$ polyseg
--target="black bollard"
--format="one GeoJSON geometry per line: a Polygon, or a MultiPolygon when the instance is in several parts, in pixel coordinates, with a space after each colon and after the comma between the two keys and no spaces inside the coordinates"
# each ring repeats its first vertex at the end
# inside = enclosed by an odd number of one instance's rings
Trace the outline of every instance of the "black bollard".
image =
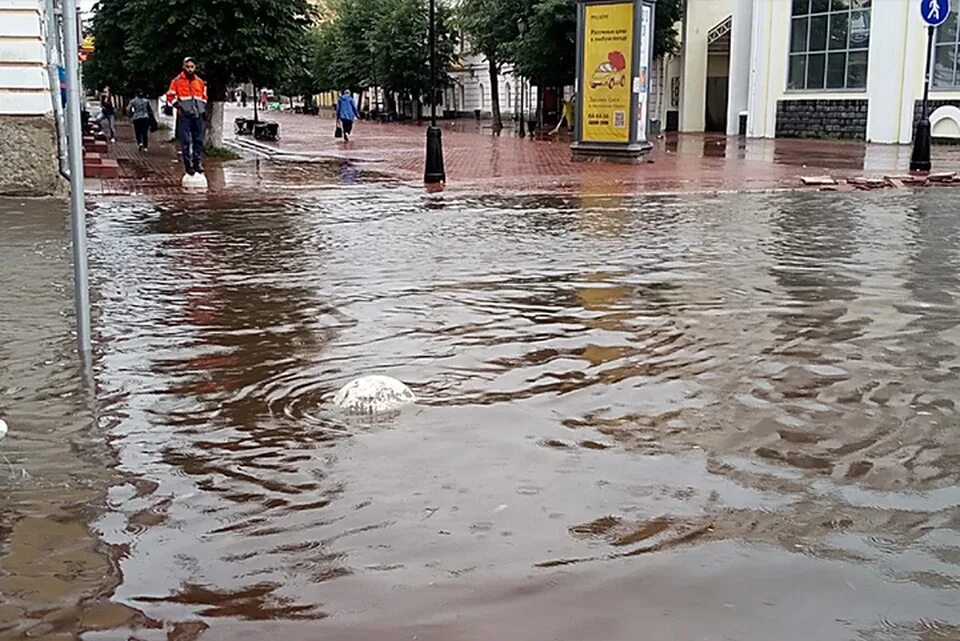
{"type": "Polygon", "coordinates": [[[436,126],[432,126],[427,129],[426,150],[426,158],[424,180],[425,184],[438,184],[445,183],[445,173],[442,146],[442,133],[440,128],[436,126]]]}
{"type": "Polygon", "coordinates": [[[929,172],[932,166],[931,159],[931,123],[927,117],[923,117],[918,123],[916,128],[910,166],[910,170],[916,172],[929,172]]]}

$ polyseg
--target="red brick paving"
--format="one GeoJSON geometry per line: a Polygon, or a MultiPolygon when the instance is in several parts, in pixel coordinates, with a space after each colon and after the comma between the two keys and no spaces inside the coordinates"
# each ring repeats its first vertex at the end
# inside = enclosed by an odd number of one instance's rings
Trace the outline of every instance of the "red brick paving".
{"type": "MultiPolygon", "coordinates": [[[[676,135],[658,140],[649,163],[638,165],[572,161],[568,140],[520,139],[507,130],[499,136],[473,122],[442,123],[448,190],[606,194],[625,193],[787,189],[800,187],[800,176],[829,174],[843,178],[904,172],[909,164],[909,147],[823,141],[775,140],[748,140],[707,135],[676,135]]],[[[281,140],[268,145],[283,153],[318,159],[338,160],[370,172],[414,185],[421,184],[425,143],[423,126],[358,122],[349,144],[333,138],[333,119],[270,111],[267,117],[281,124],[281,140]]],[[[138,153],[129,125],[120,125],[120,142],[111,146],[110,155],[120,162],[120,179],[102,181],[104,193],[137,194],[181,193],[182,172],[173,143],[161,142],[170,132],[156,133],[149,154],[138,153]]],[[[300,189],[331,184],[331,168],[301,163],[236,161],[224,163],[212,158],[207,162],[210,191],[262,191],[286,187],[300,189]]],[[[960,171],[960,147],[934,147],[935,171],[960,171]]],[[[233,117],[251,113],[228,106],[226,118],[231,139],[233,117]]]]}
{"type": "MultiPolygon", "coordinates": [[[[521,139],[506,131],[499,136],[470,122],[461,121],[441,124],[444,130],[444,155],[449,189],[527,191],[613,192],[669,192],[731,190],[764,190],[800,187],[800,176],[829,174],[840,178],[905,172],[909,164],[909,147],[826,141],[739,139],[713,135],[674,135],[658,140],[649,164],[635,165],[572,161],[568,140],[521,139]]],[[[333,138],[333,119],[272,112],[267,116],[281,123],[281,140],[271,146],[289,153],[351,160],[375,170],[416,184],[422,179],[425,133],[422,126],[358,122],[349,144],[333,138]]],[[[936,171],[960,171],[960,148],[936,146],[934,162],[936,171]]],[[[247,112],[228,108],[228,121],[247,112]]]]}

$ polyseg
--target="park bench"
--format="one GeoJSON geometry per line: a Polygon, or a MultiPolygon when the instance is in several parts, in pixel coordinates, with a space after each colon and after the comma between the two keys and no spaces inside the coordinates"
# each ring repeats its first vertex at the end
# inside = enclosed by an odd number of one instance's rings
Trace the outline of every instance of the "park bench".
{"type": "Polygon", "coordinates": [[[257,121],[243,117],[237,117],[235,120],[235,133],[238,135],[253,135],[255,126],[258,121],[257,121]]]}
{"type": "Polygon", "coordinates": [[[266,122],[259,122],[255,124],[253,136],[256,140],[267,141],[276,141],[279,137],[279,123],[272,121],[266,122]]]}

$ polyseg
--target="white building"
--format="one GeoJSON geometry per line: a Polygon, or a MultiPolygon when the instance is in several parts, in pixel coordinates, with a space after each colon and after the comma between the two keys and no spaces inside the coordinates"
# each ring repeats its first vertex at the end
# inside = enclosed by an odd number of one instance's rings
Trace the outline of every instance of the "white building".
{"type": "MultiPolygon", "coordinates": [[[[454,112],[458,115],[472,115],[479,110],[482,117],[489,117],[492,113],[492,89],[488,62],[484,56],[471,55],[462,50],[460,63],[457,68],[450,70],[449,75],[453,85],[444,92],[443,108],[446,113],[454,112]]],[[[525,116],[534,113],[537,105],[537,88],[532,86],[527,82],[522,82],[513,72],[512,66],[505,66],[500,72],[497,79],[501,113],[505,122],[512,118],[515,114],[519,114],[521,94],[523,91],[523,107],[525,116]]]]}
{"type": "Polygon", "coordinates": [[[0,142],[0,194],[15,195],[47,195],[55,193],[61,188],[58,169],[57,136],[53,112],[50,79],[46,65],[42,5],[36,0],[0,0],[0,142]]]}
{"type": "MultiPolygon", "coordinates": [[[[921,0],[688,0],[682,31],[683,49],[678,61],[667,74],[668,83],[680,89],[675,105],[665,99],[662,112],[665,123],[673,118],[681,132],[717,131],[759,137],[819,137],[857,139],[880,143],[911,143],[923,93],[925,52],[927,33],[921,14],[921,0]]],[[[956,12],[937,30],[931,100],[934,138],[960,138],[960,71],[957,64],[960,35],[956,12]]]]}

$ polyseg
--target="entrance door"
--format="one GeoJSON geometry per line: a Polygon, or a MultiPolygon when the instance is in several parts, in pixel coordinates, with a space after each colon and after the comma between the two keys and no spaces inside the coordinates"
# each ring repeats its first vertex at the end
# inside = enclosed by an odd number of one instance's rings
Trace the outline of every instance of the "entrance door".
{"type": "Polygon", "coordinates": [[[725,133],[727,126],[727,111],[729,78],[725,76],[707,77],[706,97],[705,130],[709,132],[718,132],[725,133]]]}
{"type": "Polygon", "coordinates": [[[707,35],[708,43],[705,107],[705,131],[726,133],[728,104],[729,83],[730,35],[732,27],[732,17],[727,17],[710,30],[707,35]]]}

